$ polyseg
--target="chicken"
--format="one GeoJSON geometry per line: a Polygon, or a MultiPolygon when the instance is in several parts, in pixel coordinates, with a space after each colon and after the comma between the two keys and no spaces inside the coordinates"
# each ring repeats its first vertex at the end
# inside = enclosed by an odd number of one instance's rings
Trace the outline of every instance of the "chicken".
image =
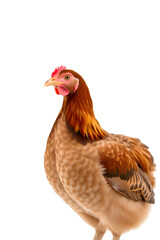
{"type": "Polygon", "coordinates": [[[64,97],[62,108],[55,122],[48,138],[44,159],[45,172],[49,182],[57,194],[85,221],[95,229],[95,233],[94,240],[101,240],[107,229],[112,232],[114,240],[118,240],[123,233],[139,226],[147,217],[149,213],[151,205],[155,201],[153,189],[155,185],[155,179],[153,174],[155,167],[151,153],[148,151],[148,147],[142,143],[139,139],[125,136],[112,134],[102,129],[99,123],[94,116],[92,100],[87,85],[81,76],[73,70],[69,70],[62,66],[53,71],[50,79],[46,81],[45,86],[54,86],[56,93],[64,97]]]}

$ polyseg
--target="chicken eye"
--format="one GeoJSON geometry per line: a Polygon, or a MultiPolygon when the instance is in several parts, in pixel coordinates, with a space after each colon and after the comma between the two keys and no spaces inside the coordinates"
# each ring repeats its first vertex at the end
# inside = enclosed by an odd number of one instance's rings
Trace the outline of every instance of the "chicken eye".
{"type": "Polygon", "coordinates": [[[64,79],[67,80],[71,79],[70,78],[70,75],[65,75],[64,79]]]}

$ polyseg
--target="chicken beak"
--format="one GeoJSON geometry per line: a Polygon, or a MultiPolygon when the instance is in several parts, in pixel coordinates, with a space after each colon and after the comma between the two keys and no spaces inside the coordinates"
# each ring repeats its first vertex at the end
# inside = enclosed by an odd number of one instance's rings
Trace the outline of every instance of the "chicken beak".
{"type": "Polygon", "coordinates": [[[54,80],[57,78],[53,77],[55,78],[51,78],[45,82],[44,86],[46,87],[49,86],[58,86],[62,84],[62,83],[54,80]]]}

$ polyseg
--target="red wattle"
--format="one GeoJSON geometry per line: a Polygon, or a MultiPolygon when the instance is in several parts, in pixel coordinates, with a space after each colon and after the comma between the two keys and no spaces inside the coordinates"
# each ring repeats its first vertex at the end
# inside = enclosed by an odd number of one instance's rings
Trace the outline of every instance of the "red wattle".
{"type": "Polygon", "coordinates": [[[57,95],[61,95],[60,94],[57,88],[55,86],[55,91],[57,95]]]}
{"type": "Polygon", "coordinates": [[[65,96],[69,94],[69,90],[64,86],[58,86],[58,90],[59,94],[62,94],[60,95],[65,96]]]}

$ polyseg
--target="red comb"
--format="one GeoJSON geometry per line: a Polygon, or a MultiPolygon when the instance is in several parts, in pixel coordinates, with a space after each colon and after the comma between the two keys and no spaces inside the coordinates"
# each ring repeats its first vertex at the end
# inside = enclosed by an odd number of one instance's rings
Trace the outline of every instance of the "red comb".
{"type": "Polygon", "coordinates": [[[57,68],[52,72],[51,76],[52,78],[58,75],[61,71],[66,69],[66,67],[61,65],[61,66],[57,68]]]}

